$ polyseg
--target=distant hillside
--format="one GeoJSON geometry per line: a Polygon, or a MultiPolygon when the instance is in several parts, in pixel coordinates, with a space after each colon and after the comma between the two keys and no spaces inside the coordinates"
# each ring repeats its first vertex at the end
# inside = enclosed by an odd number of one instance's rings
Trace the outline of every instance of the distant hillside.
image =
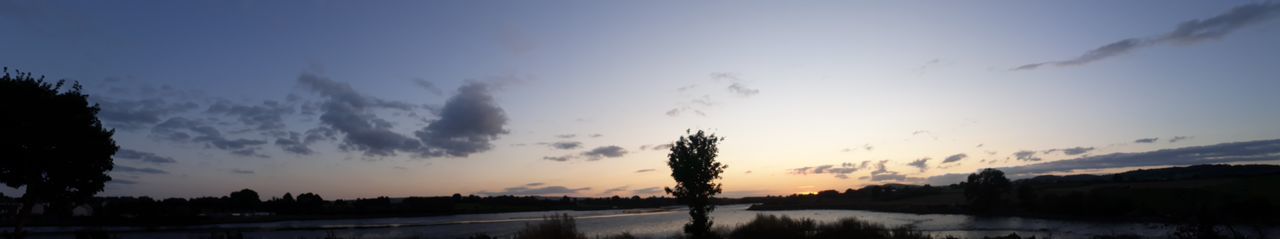
{"type": "Polygon", "coordinates": [[[1137,170],[1113,174],[1048,175],[1013,181],[1013,187],[1002,193],[999,208],[978,212],[968,206],[963,183],[944,186],[888,184],[867,186],[859,189],[848,189],[843,191],[825,190],[814,195],[773,196],[743,199],[757,203],[751,210],[842,209],[849,209],[922,213],[975,213],[1016,216],[1062,218],[1098,221],[1115,220],[1155,221],[1178,223],[1201,220],[1218,222],[1280,224],[1280,206],[1280,176],[1280,165],[1197,165],[1193,166],[1137,170]]]}
{"type": "Polygon", "coordinates": [[[1161,168],[1155,169],[1142,169],[1113,174],[1095,175],[1089,174],[1067,175],[1046,175],[1025,179],[1015,180],[1017,184],[1025,183],[1036,184],[1085,183],[1118,182],[1149,182],[1182,180],[1236,178],[1272,175],[1280,175],[1280,166],[1274,165],[1193,165],[1195,166],[1161,168]]]}

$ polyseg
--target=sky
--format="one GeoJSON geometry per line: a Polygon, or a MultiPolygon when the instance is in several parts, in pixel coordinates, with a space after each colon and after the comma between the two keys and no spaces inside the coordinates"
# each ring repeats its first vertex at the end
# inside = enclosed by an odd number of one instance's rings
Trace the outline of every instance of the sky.
{"type": "Polygon", "coordinates": [[[981,168],[1000,168],[1015,177],[1069,173],[1102,173],[1128,169],[1212,163],[1280,163],[1280,45],[1280,3],[1248,1],[936,1],[371,1],[0,1],[0,66],[82,84],[120,145],[110,183],[100,195],[168,197],[220,196],[247,187],[269,196],[313,191],[327,198],[442,195],[655,196],[674,184],[666,164],[666,146],[692,129],[723,135],[718,160],[730,166],[721,179],[726,196],[778,195],[888,183],[950,184],[981,168]]]}

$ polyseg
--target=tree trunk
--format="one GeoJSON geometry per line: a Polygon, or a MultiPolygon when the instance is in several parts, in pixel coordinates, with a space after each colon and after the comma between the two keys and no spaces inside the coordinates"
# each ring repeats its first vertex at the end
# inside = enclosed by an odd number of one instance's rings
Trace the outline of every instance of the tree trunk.
{"type": "Polygon", "coordinates": [[[13,238],[24,238],[25,233],[23,231],[24,227],[28,220],[30,216],[31,211],[34,205],[34,201],[24,196],[21,200],[21,207],[18,211],[16,215],[13,234],[13,238]]]}

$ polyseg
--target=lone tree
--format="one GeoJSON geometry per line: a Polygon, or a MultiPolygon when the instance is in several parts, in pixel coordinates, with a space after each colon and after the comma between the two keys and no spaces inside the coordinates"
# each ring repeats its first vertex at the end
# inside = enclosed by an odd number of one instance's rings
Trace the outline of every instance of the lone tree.
{"type": "Polygon", "coordinates": [[[69,90],[61,91],[64,81],[50,84],[42,78],[33,78],[30,73],[17,72],[11,76],[6,67],[0,81],[0,182],[11,188],[26,190],[20,198],[21,206],[15,216],[14,233],[20,235],[34,204],[40,202],[68,205],[88,199],[104,189],[104,183],[112,179],[106,173],[113,168],[112,156],[119,149],[112,138],[114,130],[104,129],[97,116],[100,107],[89,103],[79,84],[73,84],[69,90]]]}
{"type": "Polygon", "coordinates": [[[710,231],[712,224],[709,218],[709,213],[713,211],[715,207],[712,203],[714,195],[721,193],[721,184],[714,182],[728,166],[714,160],[718,152],[717,143],[724,139],[713,134],[709,135],[700,130],[696,133],[686,136],[681,136],[673,145],[668,156],[668,164],[672,170],[672,176],[678,184],[673,188],[669,187],[665,188],[666,192],[676,197],[680,202],[688,205],[691,218],[691,222],[684,226],[684,231],[693,238],[709,238],[713,237],[710,231]]]}
{"type": "Polygon", "coordinates": [[[1004,195],[1010,191],[1012,186],[1009,180],[1005,177],[1003,172],[995,169],[987,168],[977,173],[969,175],[964,185],[964,194],[970,205],[973,210],[981,212],[985,212],[994,208],[1002,202],[1004,195]]]}

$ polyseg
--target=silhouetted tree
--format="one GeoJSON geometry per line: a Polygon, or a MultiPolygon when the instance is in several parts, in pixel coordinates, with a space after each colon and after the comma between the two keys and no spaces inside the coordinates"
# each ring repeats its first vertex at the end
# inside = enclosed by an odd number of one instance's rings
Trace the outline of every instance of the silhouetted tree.
{"type": "Polygon", "coordinates": [[[282,202],[287,204],[291,204],[295,202],[295,198],[293,197],[291,193],[287,192],[283,195],[281,199],[282,202]]]}
{"type": "Polygon", "coordinates": [[[112,156],[119,149],[112,138],[114,130],[105,129],[97,117],[100,108],[95,104],[91,105],[77,82],[69,91],[61,91],[64,81],[53,84],[32,77],[30,73],[17,72],[15,76],[11,76],[6,67],[0,81],[0,156],[0,182],[14,189],[25,187],[25,193],[20,197],[21,207],[15,215],[14,233],[20,235],[33,206],[36,202],[46,202],[54,204],[69,204],[89,199],[104,188],[104,183],[112,179],[106,173],[113,168],[112,156]]]}
{"type": "Polygon", "coordinates": [[[991,209],[1003,201],[1003,195],[1009,192],[1012,186],[1009,180],[1005,177],[1003,172],[995,169],[984,169],[977,173],[969,175],[966,182],[964,182],[965,188],[964,194],[970,205],[974,210],[981,211],[986,211],[991,209]]]}
{"type": "Polygon", "coordinates": [[[688,205],[691,218],[691,222],[685,225],[684,231],[693,238],[706,238],[713,237],[710,231],[712,224],[709,218],[709,214],[715,208],[712,202],[714,195],[721,193],[721,184],[714,182],[728,166],[714,160],[718,153],[717,143],[724,139],[700,130],[697,133],[680,137],[671,148],[668,157],[668,164],[672,170],[672,176],[677,183],[674,188],[668,187],[663,189],[668,193],[673,195],[682,203],[688,205]]]}
{"type": "Polygon", "coordinates": [[[1035,189],[1028,183],[1021,183],[1016,188],[1016,192],[1018,199],[1020,205],[1024,208],[1029,210],[1033,209],[1037,206],[1036,203],[1038,196],[1035,189]]]}
{"type": "Polygon", "coordinates": [[[250,189],[243,189],[238,191],[230,193],[229,198],[232,203],[236,208],[240,209],[244,209],[251,210],[256,209],[256,207],[261,201],[258,193],[250,189]]]}
{"type": "Polygon", "coordinates": [[[325,202],[322,197],[317,194],[308,192],[300,194],[296,197],[296,204],[299,209],[306,212],[311,212],[313,213],[319,211],[323,206],[325,202]]]}

